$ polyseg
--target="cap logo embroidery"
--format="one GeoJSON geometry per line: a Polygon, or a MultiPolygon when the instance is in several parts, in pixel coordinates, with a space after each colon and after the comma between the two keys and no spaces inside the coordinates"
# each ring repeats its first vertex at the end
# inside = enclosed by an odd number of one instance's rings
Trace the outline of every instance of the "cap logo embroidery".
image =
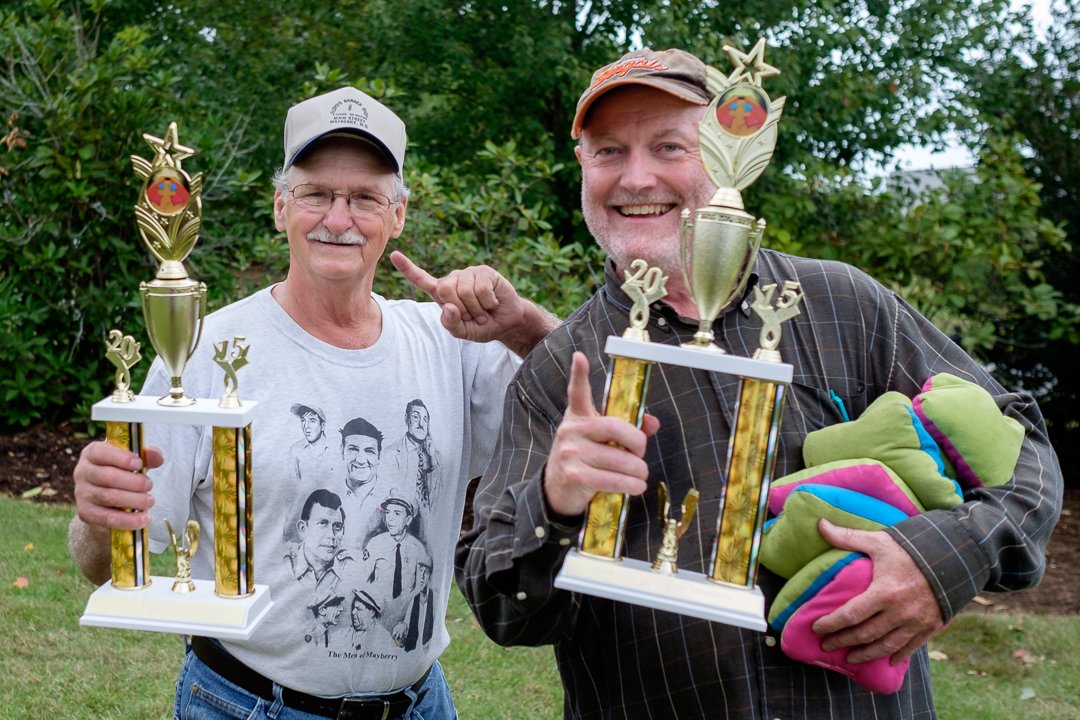
{"type": "Polygon", "coordinates": [[[623,77],[632,71],[641,69],[659,71],[665,71],[669,69],[667,66],[656,60],[651,60],[644,58],[632,58],[602,72],[598,78],[594,81],[590,89],[595,88],[604,82],[614,77],[623,77]]]}
{"type": "Polygon", "coordinates": [[[330,109],[330,117],[329,121],[330,125],[358,126],[367,128],[368,112],[366,108],[356,100],[348,99],[335,103],[330,109]]]}

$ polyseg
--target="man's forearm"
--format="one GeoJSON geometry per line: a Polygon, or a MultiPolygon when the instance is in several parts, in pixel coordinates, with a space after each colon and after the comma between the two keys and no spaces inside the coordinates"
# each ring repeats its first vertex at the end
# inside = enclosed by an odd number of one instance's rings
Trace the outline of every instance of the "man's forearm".
{"type": "Polygon", "coordinates": [[[99,585],[111,578],[111,533],[107,528],[89,525],[75,515],[69,525],[68,534],[68,543],[69,553],[83,574],[92,582],[99,585]]]}
{"type": "Polygon", "coordinates": [[[512,333],[508,333],[500,340],[504,345],[520,357],[524,358],[544,337],[557,327],[560,322],[559,318],[535,303],[523,300],[526,307],[525,313],[521,323],[512,333]]]}

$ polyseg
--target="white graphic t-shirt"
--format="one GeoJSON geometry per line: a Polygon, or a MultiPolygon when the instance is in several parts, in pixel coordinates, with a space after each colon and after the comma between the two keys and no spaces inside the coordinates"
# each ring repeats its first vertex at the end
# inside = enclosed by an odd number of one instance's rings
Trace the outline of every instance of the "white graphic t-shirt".
{"type": "MultiPolygon", "coordinates": [[[[249,641],[223,643],[243,664],[287,687],[317,695],[389,691],[411,684],[425,672],[450,641],[443,621],[453,572],[453,557],[468,480],[480,474],[490,456],[501,417],[502,397],[519,359],[499,343],[476,344],[455,339],[440,325],[437,305],[375,298],[382,312],[382,334],[373,346],[359,350],[338,349],[309,336],[277,305],[268,288],[206,317],[200,345],[184,372],[183,385],[189,396],[218,399],[224,390],[224,373],[213,361],[213,343],[239,336],[249,345],[248,364],[237,371],[240,399],[259,402],[252,425],[254,583],[269,585],[274,606],[249,641]]],[[[213,512],[210,427],[146,425],[147,443],[162,448],[166,465],[153,472],[152,549],[158,553],[170,548],[164,520],[183,528],[191,509],[203,532],[191,569],[196,582],[213,584],[213,512]]],[[[160,362],[155,361],[142,394],[164,396],[170,383],[160,362]]]]}

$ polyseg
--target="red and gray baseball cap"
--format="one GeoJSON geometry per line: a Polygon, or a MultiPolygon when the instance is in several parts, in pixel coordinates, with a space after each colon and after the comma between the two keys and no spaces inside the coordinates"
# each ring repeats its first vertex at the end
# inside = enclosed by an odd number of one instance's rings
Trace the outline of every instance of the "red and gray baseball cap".
{"type": "Polygon", "coordinates": [[[625,54],[618,60],[597,70],[593,75],[589,86],[579,98],[573,122],[571,135],[574,140],[580,137],[589,110],[597,100],[612,89],[628,85],[643,85],[661,90],[693,104],[706,105],[713,99],[706,85],[706,65],[694,55],[679,49],[655,51],[647,48],[625,54]]]}
{"type": "Polygon", "coordinates": [[[305,100],[293,106],[288,112],[284,130],[284,169],[290,168],[313,143],[322,138],[337,136],[353,136],[369,142],[384,155],[395,171],[400,174],[403,166],[407,139],[405,124],[395,113],[375,99],[352,87],[344,87],[337,90],[305,100]]]}

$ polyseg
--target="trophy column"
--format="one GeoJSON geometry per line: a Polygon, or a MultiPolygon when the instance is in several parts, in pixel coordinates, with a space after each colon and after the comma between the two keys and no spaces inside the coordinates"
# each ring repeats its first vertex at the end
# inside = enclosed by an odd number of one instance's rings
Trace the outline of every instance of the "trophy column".
{"type": "Polygon", "coordinates": [[[215,593],[222,597],[244,597],[254,593],[254,551],[252,525],[251,465],[251,424],[241,428],[213,427],[215,559],[215,593]]]}
{"type": "MultiPolygon", "coordinates": [[[[755,586],[758,566],[758,555],[766,513],[765,509],[776,460],[776,447],[782,417],[785,383],[760,377],[744,376],[741,381],[734,433],[729,446],[726,482],[712,555],[710,575],[711,580],[747,587],[755,586]]],[[[777,286],[754,287],[755,299],[751,307],[763,321],[760,346],[753,356],[758,363],[775,363],[777,368],[784,367],[778,349],[781,323],[799,314],[798,303],[803,299],[798,283],[787,281],[775,306],[772,301],[777,286]]]]}
{"type": "MultiPolygon", "coordinates": [[[[215,593],[223,598],[246,597],[254,592],[254,563],[251,443],[251,424],[231,427],[215,426],[212,431],[215,547],[215,593]]],[[[236,371],[247,364],[248,347],[241,336],[234,337],[231,353],[227,340],[215,343],[215,361],[225,372],[225,392],[218,404],[220,408],[235,409],[242,407],[237,392],[238,383],[236,371]]]]}
{"type": "MultiPolygon", "coordinates": [[[[132,531],[114,529],[110,531],[111,561],[111,582],[113,587],[125,589],[139,589],[150,585],[149,541],[147,528],[132,531]]],[[[114,446],[142,455],[142,423],[107,422],[106,427],[106,440],[114,446]]]]}
{"type": "MultiPolygon", "coordinates": [[[[111,565],[111,582],[113,587],[121,589],[142,589],[150,584],[148,531],[144,528],[130,531],[112,529],[110,535],[111,565]]],[[[133,403],[134,395],[130,388],[130,369],[141,360],[140,344],[131,336],[114,329],[110,333],[106,343],[106,356],[116,367],[115,388],[111,398],[112,403],[133,403]]],[[[143,428],[140,422],[106,422],[106,441],[117,447],[143,456],[143,428]]]]}
{"type": "MultiPolygon", "coordinates": [[[[620,560],[624,537],[628,497],[623,493],[597,493],[590,502],[587,513],[587,519],[579,540],[579,550],[588,556],[613,560],[620,560]]],[[[644,413],[644,402],[653,363],[630,356],[612,354],[612,360],[606,380],[604,414],[626,420],[640,428],[644,413]]],[[[664,284],[666,279],[657,268],[649,268],[642,260],[635,260],[628,272],[622,288],[634,300],[628,328],[622,337],[637,342],[647,343],[649,339],[646,329],[649,305],[665,295],[664,284]]]]}
{"type": "Polygon", "coordinates": [[[784,386],[779,383],[744,377],[741,382],[735,431],[729,450],[726,485],[721,501],[721,508],[711,562],[711,579],[747,587],[754,586],[756,579],[757,557],[775,454],[775,443],[779,432],[784,386]]]}

